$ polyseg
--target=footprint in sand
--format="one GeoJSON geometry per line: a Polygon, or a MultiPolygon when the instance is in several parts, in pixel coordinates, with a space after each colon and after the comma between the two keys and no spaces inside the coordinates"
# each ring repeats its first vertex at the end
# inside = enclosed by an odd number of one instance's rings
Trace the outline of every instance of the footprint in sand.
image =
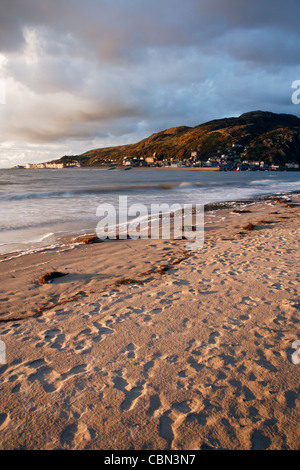
{"type": "Polygon", "coordinates": [[[183,328],[189,329],[193,327],[195,324],[196,323],[192,321],[188,318],[186,317],[182,320],[182,324],[183,328]]]}
{"type": "Polygon", "coordinates": [[[227,321],[222,327],[224,330],[235,331],[239,328],[243,327],[244,323],[249,320],[250,320],[251,316],[249,315],[243,314],[245,315],[240,315],[240,316],[236,318],[234,317],[229,317],[228,316],[227,321]]]}
{"type": "Polygon", "coordinates": [[[77,423],[77,422],[69,425],[63,430],[60,436],[60,442],[63,448],[73,448],[79,445],[81,449],[85,442],[87,443],[95,439],[96,435],[95,431],[91,428],[89,428],[82,422],[77,423]]]}
{"type": "Polygon", "coordinates": [[[149,360],[151,361],[146,362],[143,367],[144,371],[143,369],[142,375],[146,378],[149,378],[149,371],[154,367],[155,363],[153,360],[149,360]]]}
{"type": "Polygon", "coordinates": [[[4,430],[8,425],[10,421],[10,416],[8,414],[4,413],[0,413],[0,431],[4,430]]]}
{"type": "Polygon", "coordinates": [[[150,313],[153,314],[157,314],[162,312],[162,308],[155,308],[151,310],[150,313]]]}
{"type": "Polygon", "coordinates": [[[144,386],[145,382],[143,380],[140,384],[134,387],[128,391],[125,395],[125,400],[122,402],[121,407],[122,410],[125,411],[131,410],[135,405],[139,397],[143,394],[144,390],[144,386]]]}
{"type": "Polygon", "coordinates": [[[220,334],[219,332],[214,332],[210,334],[208,341],[209,344],[215,344],[217,343],[216,338],[217,338],[221,335],[220,334]]]}
{"type": "Polygon", "coordinates": [[[287,313],[298,313],[296,312],[300,310],[300,300],[298,299],[284,299],[283,301],[282,299],[281,308],[287,313]]]}
{"type": "Polygon", "coordinates": [[[110,328],[105,327],[97,322],[94,322],[93,325],[97,328],[98,332],[96,337],[93,338],[93,341],[96,342],[101,342],[106,336],[114,333],[114,330],[110,328]]]}
{"type": "Polygon", "coordinates": [[[30,369],[36,370],[28,376],[28,381],[32,383],[37,381],[41,384],[44,389],[46,393],[50,393],[54,392],[57,388],[57,382],[60,380],[61,376],[57,373],[42,359],[38,359],[28,363],[24,366],[30,369]]]}
{"type": "Polygon", "coordinates": [[[160,424],[159,431],[159,435],[166,441],[167,445],[166,449],[175,449],[176,447],[177,434],[178,434],[177,430],[182,423],[189,418],[191,411],[191,407],[187,401],[180,402],[171,404],[171,408],[165,411],[161,415],[159,419],[160,424]]]}
{"type": "Polygon", "coordinates": [[[187,363],[197,372],[201,371],[205,366],[204,365],[204,364],[197,362],[195,358],[192,356],[191,356],[187,359],[187,363]]]}
{"type": "Polygon", "coordinates": [[[120,352],[120,354],[124,354],[127,358],[132,358],[132,359],[136,358],[136,350],[138,349],[137,346],[132,343],[129,343],[126,347],[121,349],[120,352]]]}
{"type": "Polygon", "coordinates": [[[171,449],[172,443],[174,439],[173,427],[174,421],[170,418],[171,410],[167,410],[160,418],[160,423],[159,434],[167,443],[167,450],[171,449]]]}
{"type": "Polygon", "coordinates": [[[92,347],[92,330],[89,328],[83,330],[76,335],[74,339],[74,349],[76,353],[88,353],[91,351],[92,347]]]}
{"type": "Polygon", "coordinates": [[[258,299],[254,299],[249,296],[247,297],[243,297],[241,301],[240,300],[240,305],[255,306],[257,306],[257,300],[260,300],[258,299]]]}
{"type": "Polygon", "coordinates": [[[45,341],[49,343],[51,348],[59,349],[63,349],[65,345],[65,336],[61,331],[59,328],[54,328],[48,330],[44,332],[44,341],[45,341]]]}
{"type": "Polygon", "coordinates": [[[161,407],[162,405],[161,403],[159,394],[154,394],[149,397],[149,407],[146,412],[146,414],[152,417],[152,416],[156,416],[156,415],[158,411],[161,407]]]}
{"type": "Polygon", "coordinates": [[[114,387],[121,391],[125,396],[125,398],[121,404],[120,407],[122,411],[127,411],[132,410],[135,406],[138,400],[145,392],[145,380],[140,381],[134,386],[130,385],[127,380],[122,377],[122,371],[121,375],[117,375],[112,378],[112,380],[114,387]]]}
{"type": "Polygon", "coordinates": [[[152,324],[152,317],[149,315],[144,315],[143,320],[144,323],[152,324]]]}
{"type": "Polygon", "coordinates": [[[47,364],[44,359],[38,359],[25,364],[25,366],[29,371],[28,382],[33,383],[36,381],[40,383],[46,393],[52,393],[60,389],[64,383],[75,375],[87,372],[86,368],[87,368],[86,364],[82,364],[72,367],[68,372],[61,374],[58,373],[47,364]],[[30,373],[33,368],[34,372],[30,373]]]}
{"type": "Polygon", "coordinates": [[[260,431],[259,430],[255,430],[251,436],[252,450],[264,450],[268,449],[271,444],[271,440],[260,431]]]}

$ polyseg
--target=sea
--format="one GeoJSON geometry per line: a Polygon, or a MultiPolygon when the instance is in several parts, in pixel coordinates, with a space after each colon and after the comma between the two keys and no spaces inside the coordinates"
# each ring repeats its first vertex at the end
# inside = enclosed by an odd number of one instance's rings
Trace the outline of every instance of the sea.
{"type": "Polygon", "coordinates": [[[127,196],[128,206],[136,203],[143,204],[148,208],[153,204],[203,204],[207,210],[215,210],[219,207],[230,206],[234,207],[237,201],[247,202],[270,195],[288,195],[292,192],[300,192],[300,171],[199,171],[184,169],[133,169],[129,171],[123,169],[93,168],[73,168],[68,169],[4,169],[0,171],[0,254],[14,253],[21,254],[55,247],[68,236],[94,233],[99,219],[97,208],[103,204],[113,205],[118,211],[120,196],[127,196]]]}

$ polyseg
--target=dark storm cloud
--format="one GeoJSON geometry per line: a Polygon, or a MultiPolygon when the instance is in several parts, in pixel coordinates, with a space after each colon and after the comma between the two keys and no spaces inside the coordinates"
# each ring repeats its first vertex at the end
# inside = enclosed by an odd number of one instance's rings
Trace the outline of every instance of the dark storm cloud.
{"type": "MultiPolygon", "coordinates": [[[[50,1],[30,0],[2,0],[0,22],[0,48],[4,51],[18,50],[24,42],[24,28],[29,27],[47,28],[59,35],[54,37],[49,36],[48,52],[56,50],[53,40],[57,43],[68,35],[73,36],[76,40],[70,49],[83,45],[101,58],[112,59],[118,57],[134,58],[135,52],[150,47],[183,46],[191,45],[202,46],[232,30],[269,29],[271,37],[276,38],[275,30],[299,37],[299,23],[300,5],[298,0],[208,0],[188,0],[184,2],[177,0],[153,0],[149,2],[138,0],[118,0],[112,1],[98,0],[54,0],[50,1]]],[[[264,48],[264,43],[260,43],[260,48],[264,48]]]]}
{"type": "Polygon", "coordinates": [[[36,143],[78,141],[90,146],[88,139],[98,139],[98,146],[110,142],[134,141],[150,132],[180,124],[195,125],[207,120],[257,109],[267,109],[272,111],[297,113],[290,100],[290,88],[292,81],[300,78],[299,25],[300,4],[298,0],[180,0],[44,0],[1,0],[0,18],[0,70],[5,78],[7,93],[7,102],[1,122],[2,141],[36,143]]]}

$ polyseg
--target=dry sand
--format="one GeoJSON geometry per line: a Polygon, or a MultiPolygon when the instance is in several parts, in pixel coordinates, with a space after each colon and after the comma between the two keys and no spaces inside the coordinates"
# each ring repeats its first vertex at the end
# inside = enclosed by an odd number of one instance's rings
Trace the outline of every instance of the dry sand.
{"type": "Polygon", "coordinates": [[[151,450],[244,449],[299,449],[299,364],[294,363],[296,351],[291,344],[300,338],[299,325],[300,298],[299,293],[299,196],[293,195],[292,207],[272,201],[258,202],[243,208],[251,212],[236,213],[226,209],[205,214],[205,244],[201,250],[185,252],[185,241],[141,240],[112,241],[47,251],[10,259],[9,255],[0,262],[0,340],[6,344],[6,364],[0,365],[0,449],[147,449],[151,450]],[[69,273],[50,284],[38,285],[38,278],[50,270],[69,273]],[[254,224],[254,230],[243,230],[248,223],[254,224]]]}

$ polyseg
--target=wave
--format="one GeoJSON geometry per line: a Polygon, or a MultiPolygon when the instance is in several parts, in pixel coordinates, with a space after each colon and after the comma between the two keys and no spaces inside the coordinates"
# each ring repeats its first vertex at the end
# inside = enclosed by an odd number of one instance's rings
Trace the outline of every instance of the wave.
{"type": "Polygon", "coordinates": [[[55,235],[53,234],[55,233],[51,232],[49,233],[48,233],[40,237],[37,241],[43,241],[48,238],[55,235]]]}
{"type": "Polygon", "coordinates": [[[0,198],[1,201],[17,201],[29,199],[39,199],[62,198],[69,198],[81,196],[88,196],[108,193],[147,190],[173,190],[178,187],[187,186],[203,186],[203,184],[191,183],[160,183],[156,184],[148,184],[126,185],[119,185],[97,188],[86,188],[74,190],[65,190],[42,192],[35,192],[11,195],[12,196],[5,196],[0,198]]]}
{"type": "MultiPolygon", "coordinates": [[[[45,220],[38,222],[33,221],[35,220],[28,220],[27,224],[21,224],[11,225],[7,224],[0,227],[0,235],[2,236],[6,233],[13,232],[11,233],[18,232],[24,230],[41,229],[45,228],[49,230],[49,229],[53,228],[55,230],[55,234],[60,233],[58,230],[59,227],[64,227],[71,224],[90,224],[97,220],[96,215],[92,214],[88,217],[80,214],[77,216],[73,214],[69,214],[67,219],[62,217],[58,219],[49,221],[50,220],[45,220]]],[[[65,232],[62,229],[61,232],[65,232]]]]}
{"type": "Polygon", "coordinates": [[[179,184],[179,187],[188,187],[196,185],[195,186],[199,185],[199,183],[197,183],[187,182],[183,182],[179,184]]]}
{"type": "MultiPolygon", "coordinates": [[[[254,180],[249,182],[249,184],[266,185],[271,183],[275,183],[274,182],[269,180],[270,179],[266,179],[262,180],[254,180]]],[[[278,183],[278,180],[277,181],[278,183]]]]}
{"type": "MultiPolygon", "coordinates": [[[[145,185],[140,185],[124,186],[122,185],[106,187],[98,188],[88,188],[73,190],[63,190],[57,191],[39,192],[18,194],[1,198],[3,202],[4,201],[15,201],[27,199],[38,199],[61,198],[68,198],[82,196],[87,196],[101,194],[139,189],[143,189],[159,187],[159,185],[143,184],[145,185]]],[[[163,190],[164,188],[169,189],[168,185],[161,185],[163,190]]]]}
{"type": "Polygon", "coordinates": [[[299,187],[299,182],[290,182],[279,179],[280,180],[267,179],[244,181],[237,179],[233,181],[219,181],[218,178],[213,181],[187,181],[128,184],[121,184],[106,186],[83,187],[75,189],[68,189],[68,188],[51,191],[26,192],[17,194],[0,193],[0,203],[14,201],[49,199],[63,199],[96,196],[106,194],[132,194],[140,192],[146,192],[177,191],[181,193],[186,191],[199,190],[199,189],[211,191],[216,188],[221,189],[233,190],[245,189],[246,187],[254,189],[254,186],[262,187],[263,191],[269,187],[273,191],[274,185],[280,187],[282,183],[286,190],[299,187]]]}

